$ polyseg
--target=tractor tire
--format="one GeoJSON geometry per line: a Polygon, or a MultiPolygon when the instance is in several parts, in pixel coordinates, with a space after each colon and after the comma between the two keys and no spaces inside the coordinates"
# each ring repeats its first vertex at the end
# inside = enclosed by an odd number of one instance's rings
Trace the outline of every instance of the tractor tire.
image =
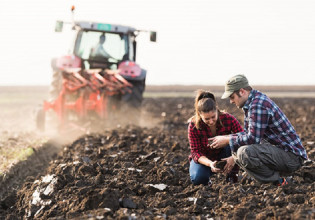
{"type": "Polygon", "coordinates": [[[53,72],[52,81],[50,87],[49,96],[50,94],[50,100],[55,100],[59,95],[61,91],[62,87],[62,73],[59,71],[55,71],[53,72]]]}
{"type": "Polygon", "coordinates": [[[141,107],[143,99],[143,94],[145,87],[145,79],[141,81],[129,81],[134,86],[131,88],[132,92],[131,93],[127,93],[122,96],[121,101],[121,115],[124,119],[127,124],[134,124],[138,125],[140,124],[141,116],[141,107]]]}
{"type": "Polygon", "coordinates": [[[39,109],[37,112],[36,119],[36,126],[38,130],[43,132],[44,130],[45,132],[45,111],[43,109],[39,109]]]}

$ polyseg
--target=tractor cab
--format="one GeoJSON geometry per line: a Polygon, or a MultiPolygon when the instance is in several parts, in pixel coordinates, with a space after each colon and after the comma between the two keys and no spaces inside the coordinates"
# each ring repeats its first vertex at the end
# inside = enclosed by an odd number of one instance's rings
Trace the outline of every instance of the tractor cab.
{"type": "Polygon", "coordinates": [[[135,61],[135,52],[136,44],[135,40],[136,34],[134,28],[116,25],[93,23],[78,22],[77,25],[81,29],[78,32],[75,44],[74,53],[77,56],[81,58],[85,69],[89,69],[100,68],[117,69],[120,62],[126,60],[135,61]]]}
{"type": "MultiPolygon", "coordinates": [[[[105,69],[111,69],[113,70],[118,69],[118,65],[123,61],[136,61],[136,49],[137,45],[136,38],[140,31],[128,26],[101,23],[80,21],[74,23],[72,29],[76,30],[75,37],[74,47],[70,49],[71,57],[67,56],[59,58],[54,66],[60,69],[65,68],[71,68],[94,69],[98,68],[105,69]]],[[[57,32],[61,32],[64,25],[61,21],[57,21],[55,31],[57,32]]],[[[156,33],[151,31],[150,40],[154,42],[156,41],[156,33]]]]}
{"type": "Polygon", "coordinates": [[[134,55],[133,44],[129,45],[129,36],[126,34],[122,34],[106,32],[90,31],[81,31],[78,35],[75,47],[74,54],[82,59],[85,69],[93,69],[97,68],[108,69],[117,69],[118,65],[121,61],[128,60],[134,61],[134,55]]]}

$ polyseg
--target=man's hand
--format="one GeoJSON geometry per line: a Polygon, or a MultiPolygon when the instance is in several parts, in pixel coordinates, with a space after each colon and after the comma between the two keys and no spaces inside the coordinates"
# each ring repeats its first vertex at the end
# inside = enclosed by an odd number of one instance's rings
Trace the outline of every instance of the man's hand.
{"type": "Polygon", "coordinates": [[[222,160],[228,161],[227,162],[225,166],[223,171],[224,173],[225,174],[229,174],[232,170],[235,164],[234,158],[231,156],[230,157],[221,159],[222,160]]]}
{"type": "Polygon", "coordinates": [[[218,136],[211,138],[208,139],[209,143],[209,147],[212,149],[216,149],[223,148],[229,144],[229,141],[230,139],[228,135],[226,136],[218,136]]]}

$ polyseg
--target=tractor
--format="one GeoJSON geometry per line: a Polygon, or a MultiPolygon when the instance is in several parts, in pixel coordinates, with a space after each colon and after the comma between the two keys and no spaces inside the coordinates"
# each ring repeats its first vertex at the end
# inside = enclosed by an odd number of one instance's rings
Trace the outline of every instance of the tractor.
{"type": "MultiPolygon", "coordinates": [[[[43,106],[38,112],[36,118],[37,129],[45,130],[47,115],[53,112],[54,116],[58,122],[58,129],[62,131],[71,127],[75,128],[86,129],[94,125],[102,126],[107,123],[111,123],[121,121],[128,123],[137,123],[139,120],[142,100],[145,88],[146,70],[142,69],[136,62],[137,43],[136,39],[139,33],[143,31],[127,26],[113,24],[72,20],[74,21],[70,22],[56,21],[55,32],[62,32],[68,23],[74,35],[74,40],[69,50],[68,54],[57,58],[53,58],[51,64],[53,72],[48,101],[44,101],[43,106]]],[[[150,33],[150,41],[156,42],[156,32],[150,31],[145,31],[150,33]]]]}

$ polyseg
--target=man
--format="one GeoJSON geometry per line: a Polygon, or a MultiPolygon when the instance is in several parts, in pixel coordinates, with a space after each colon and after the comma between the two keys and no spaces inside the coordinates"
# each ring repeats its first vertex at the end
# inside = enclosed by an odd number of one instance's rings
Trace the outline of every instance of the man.
{"type": "Polygon", "coordinates": [[[91,52],[91,56],[94,57],[105,58],[107,59],[109,58],[116,59],[111,56],[111,55],[106,52],[103,46],[105,42],[106,38],[104,34],[102,34],[99,39],[99,41],[95,47],[93,48],[92,48],[91,52]]]}
{"type": "Polygon", "coordinates": [[[209,139],[214,142],[209,146],[212,148],[221,148],[230,145],[233,155],[227,161],[227,172],[232,169],[235,163],[237,164],[251,176],[258,181],[264,183],[272,182],[281,185],[287,184],[286,179],[282,177],[299,169],[302,165],[304,160],[307,160],[307,155],[299,137],[289,120],[277,105],[269,98],[264,94],[257,90],[252,89],[248,82],[247,78],[243,75],[236,75],[227,81],[225,87],[225,91],[221,98],[230,98],[230,103],[234,103],[238,108],[242,108],[244,112],[244,132],[223,136],[219,136],[209,139]]]}

